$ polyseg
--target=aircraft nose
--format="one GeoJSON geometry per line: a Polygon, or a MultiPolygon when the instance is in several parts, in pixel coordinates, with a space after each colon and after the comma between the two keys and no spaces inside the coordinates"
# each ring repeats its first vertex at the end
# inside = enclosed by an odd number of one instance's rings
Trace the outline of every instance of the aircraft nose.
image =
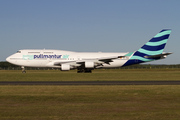
{"type": "Polygon", "coordinates": [[[8,63],[10,61],[10,57],[7,57],[6,60],[8,63]]]}

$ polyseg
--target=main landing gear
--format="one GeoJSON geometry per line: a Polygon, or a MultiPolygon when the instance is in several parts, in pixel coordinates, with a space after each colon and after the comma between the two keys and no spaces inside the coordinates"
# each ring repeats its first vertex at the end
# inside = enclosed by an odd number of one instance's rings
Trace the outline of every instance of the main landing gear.
{"type": "Polygon", "coordinates": [[[26,73],[24,66],[20,67],[22,68],[22,73],[26,73]]]}
{"type": "Polygon", "coordinates": [[[78,68],[77,73],[92,73],[92,69],[79,69],[78,68]]]}

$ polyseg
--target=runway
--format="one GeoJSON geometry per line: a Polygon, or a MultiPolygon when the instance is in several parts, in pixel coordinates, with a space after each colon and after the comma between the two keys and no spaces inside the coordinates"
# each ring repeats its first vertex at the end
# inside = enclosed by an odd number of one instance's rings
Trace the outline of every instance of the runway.
{"type": "Polygon", "coordinates": [[[0,81],[0,85],[180,85],[180,81],[0,81]]]}

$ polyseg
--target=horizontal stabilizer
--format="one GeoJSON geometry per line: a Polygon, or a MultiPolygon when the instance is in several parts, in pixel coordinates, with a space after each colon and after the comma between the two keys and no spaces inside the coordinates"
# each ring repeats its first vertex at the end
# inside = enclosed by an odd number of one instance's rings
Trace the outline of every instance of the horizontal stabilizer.
{"type": "Polygon", "coordinates": [[[168,53],[164,53],[156,55],[146,56],[143,57],[145,58],[156,59],[160,59],[168,57],[166,56],[172,54],[171,52],[168,53]]]}

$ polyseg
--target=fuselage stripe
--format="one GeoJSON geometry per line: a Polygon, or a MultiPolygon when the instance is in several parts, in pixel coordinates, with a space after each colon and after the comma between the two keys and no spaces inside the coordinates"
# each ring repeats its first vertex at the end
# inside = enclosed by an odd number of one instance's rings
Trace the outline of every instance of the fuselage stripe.
{"type": "Polygon", "coordinates": [[[134,56],[129,59],[132,60],[134,59],[135,60],[140,60],[146,62],[155,60],[153,59],[149,59],[138,56],[134,56]]]}
{"type": "Polygon", "coordinates": [[[163,36],[171,33],[171,30],[165,30],[167,31],[163,31],[159,33],[155,36],[153,37],[155,38],[163,36]]]}
{"type": "Polygon", "coordinates": [[[167,40],[169,39],[166,39],[161,41],[155,42],[147,42],[146,45],[151,46],[157,46],[167,43],[167,40]]]}
{"type": "Polygon", "coordinates": [[[145,54],[150,55],[157,55],[162,53],[164,49],[157,51],[151,51],[140,48],[138,51],[145,54]]]}

